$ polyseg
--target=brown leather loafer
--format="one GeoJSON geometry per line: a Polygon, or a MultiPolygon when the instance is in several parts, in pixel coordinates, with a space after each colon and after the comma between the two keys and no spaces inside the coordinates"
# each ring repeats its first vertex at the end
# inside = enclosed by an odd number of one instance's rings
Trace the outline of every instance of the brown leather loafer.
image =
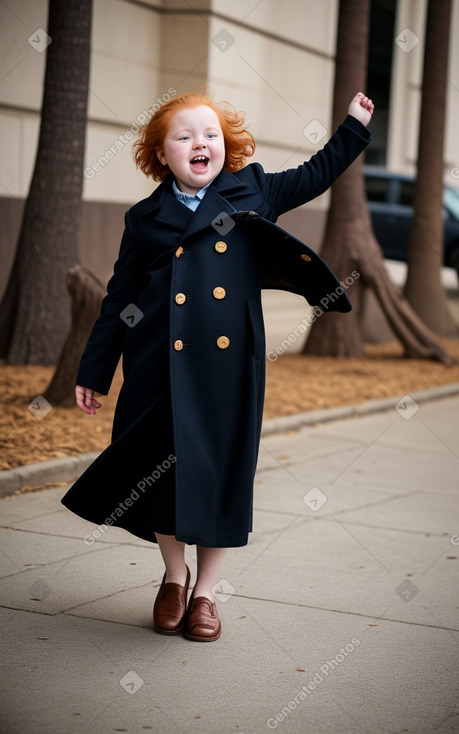
{"type": "Polygon", "coordinates": [[[215,604],[205,597],[201,597],[193,598],[193,594],[190,601],[185,623],[184,636],[189,640],[205,642],[217,640],[221,634],[221,624],[215,604]]]}
{"type": "Polygon", "coordinates": [[[165,583],[166,575],[165,573],[154,604],[153,613],[153,623],[155,631],[164,635],[177,635],[182,631],[186,612],[187,602],[187,596],[190,580],[190,571],[187,566],[187,578],[184,586],[174,583],[165,583]]]}

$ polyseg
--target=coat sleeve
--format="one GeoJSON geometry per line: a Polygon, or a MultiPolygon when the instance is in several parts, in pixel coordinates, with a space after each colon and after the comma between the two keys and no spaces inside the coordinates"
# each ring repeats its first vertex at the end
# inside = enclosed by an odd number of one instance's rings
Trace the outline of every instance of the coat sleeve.
{"type": "Polygon", "coordinates": [[[278,216],[311,200],[325,192],[365,148],[371,141],[371,134],[362,123],[349,114],[325,146],[307,161],[295,169],[290,169],[282,172],[264,174],[263,194],[265,199],[275,211],[278,216]]]}
{"type": "Polygon", "coordinates": [[[80,364],[76,384],[92,389],[102,394],[107,394],[122,352],[125,331],[128,327],[119,314],[130,304],[135,303],[141,289],[142,279],[144,271],[142,254],[139,241],[135,234],[132,218],[129,211],[125,214],[125,229],[122,239],[118,258],[114,267],[114,273],[107,286],[107,294],[102,303],[100,315],[95,323],[85,349],[80,364]]]}

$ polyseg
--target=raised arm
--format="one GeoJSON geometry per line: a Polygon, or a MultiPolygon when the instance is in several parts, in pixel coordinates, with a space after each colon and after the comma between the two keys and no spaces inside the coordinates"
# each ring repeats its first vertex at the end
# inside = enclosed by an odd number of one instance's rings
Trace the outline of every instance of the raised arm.
{"type": "Polygon", "coordinates": [[[371,119],[374,108],[373,102],[360,91],[350,103],[347,116],[343,122],[324,147],[301,165],[294,169],[290,169],[279,173],[263,174],[263,181],[262,185],[264,197],[278,215],[295,208],[315,198],[327,190],[365,148],[371,141],[371,135],[365,127],[371,119]]]}

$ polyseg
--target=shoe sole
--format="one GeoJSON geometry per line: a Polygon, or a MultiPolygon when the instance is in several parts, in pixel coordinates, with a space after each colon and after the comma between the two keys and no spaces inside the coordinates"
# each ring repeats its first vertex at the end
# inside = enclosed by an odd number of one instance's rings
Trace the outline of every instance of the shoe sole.
{"type": "Polygon", "coordinates": [[[195,636],[190,634],[186,632],[184,632],[184,637],[189,640],[193,641],[206,642],[210,642],[215,641],[219,639],[221,635],[221,631],[215,636],[211,637],[207,637],[195,636]]]}
{"type": "Polygon", "coordinates": [[[172,630],[168,630],[161,628],[154,623],[153,626],[154,631],[160,634],[168,636],[174,636],[179,634],[183,631],[184,625],[182,624],[179,628],[172,630]]]}

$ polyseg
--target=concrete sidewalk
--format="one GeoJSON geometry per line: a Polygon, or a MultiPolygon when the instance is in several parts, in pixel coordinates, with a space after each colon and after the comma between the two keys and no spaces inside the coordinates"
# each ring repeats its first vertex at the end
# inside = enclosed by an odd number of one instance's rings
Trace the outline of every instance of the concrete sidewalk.
{"type": "MultiPolygon", "coordinates": [[[[163,734],[257,734],[276,729],[283,734],[453,733],[459,730],[458,682],[459,636],[459,396],[420,404],[405,399],[397,408],[262,437],[255,496],[255,531],[246,547],[229,551],[216,597],[224,631],[220,640],[207,645],[158,635],[151,630],[151,608],[163,571],[158,548],[110,527],[95,540],[92,526],[60,506],[63,487],[1,499],[1,598],[3,670],[1,729],[5,734],[63,734],[154,731],[163,734]]],[[[195,571],[194,548],[189,548],[188,563],[195,571]]]]}

